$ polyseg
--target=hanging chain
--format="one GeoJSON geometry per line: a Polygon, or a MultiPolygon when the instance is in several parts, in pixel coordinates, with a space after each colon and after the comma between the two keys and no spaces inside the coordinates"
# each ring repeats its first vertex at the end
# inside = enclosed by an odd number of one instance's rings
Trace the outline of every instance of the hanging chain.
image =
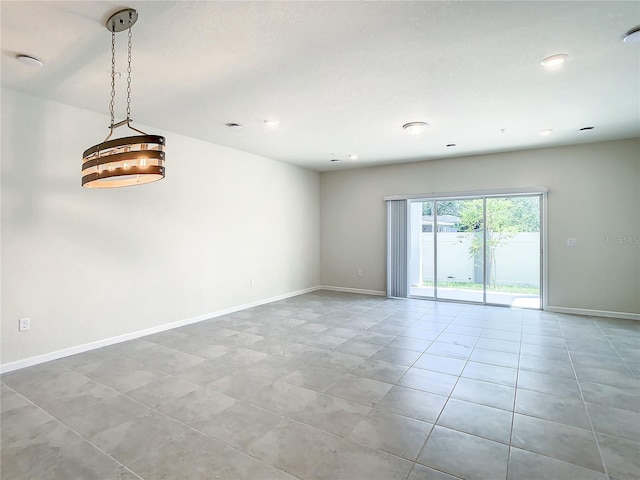
{"type": "Polygon", "coordinates": [[[113,127],[115,120],[114,114],[115,98],[115,25],[113,25],[112,30],[112,47],[111,70],[111,92],[110,109],[111,123],[111,127],[113,127]]]}
{"type": "Polygon", "coordinates": [[[128,30],[128,57],[127,80],[127,120],[130,120],[131,106],[130,107],[131,101],[131,63],[132,41],[132,36],[131,23],[128,30]]]}

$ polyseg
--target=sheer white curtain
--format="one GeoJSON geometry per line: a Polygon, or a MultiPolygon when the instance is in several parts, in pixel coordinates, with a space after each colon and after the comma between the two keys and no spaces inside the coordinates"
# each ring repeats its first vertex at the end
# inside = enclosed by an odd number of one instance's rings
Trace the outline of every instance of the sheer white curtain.
{"type": "Polygon", "coordinates": [[[408,297],[408,199],[400,200],[387,200],[387,296],[404,298],[408,297]]]}

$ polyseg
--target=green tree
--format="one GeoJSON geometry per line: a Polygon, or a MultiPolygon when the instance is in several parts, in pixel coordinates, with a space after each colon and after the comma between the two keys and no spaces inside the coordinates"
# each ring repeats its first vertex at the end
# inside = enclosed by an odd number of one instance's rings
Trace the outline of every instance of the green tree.
{"type": "MultiPolygon", "coordinates": [[[[518,232],[539,232],[539,197],[507,197],[505,198],[487,198],[486,226],[488,282],[490,286],[495,286],[496,270],[495,250],[518,232]]],[[[483,227],[483,203],[481,199],[462,202],[459,215],[460,220],[457,226],[460,232],[481,232],[483,227]]],[[[475,235],[470,246],[470,253],[472,257],[476,257],[482,253],[483,239],[481,235],[475,235]]]]}
{"type": "MultiPolygon", "coordinates": [[[[438,215],[448,215],[459,216],[460,212],[460,202],[455,200],[443,200],[441,201],[437,201],[437,211],[438,215]]],[[[433,202],[423,202],[422,215],[433,215],[433,202]]]]}

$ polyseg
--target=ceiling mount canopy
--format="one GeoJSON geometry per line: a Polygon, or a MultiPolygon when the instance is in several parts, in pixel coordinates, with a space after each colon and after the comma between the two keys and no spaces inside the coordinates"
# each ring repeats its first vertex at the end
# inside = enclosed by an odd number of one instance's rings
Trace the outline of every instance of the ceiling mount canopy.
{"type": "Polygon", "coordinates": [[[161,180],[165,175],[165,140],[164,136],[150,135],[131,126],[131,52],[132,26],[136,23],[138,15],[135,9],[124,9],[112,15],[106,23],[106,28],[112,33],[111,52],[111,90],[110,113],[111,119],[110,132],[104,141],[87,149],[83,154],[82,175],[82,186],[89,188],[111,188],[143,184],[161,180]],[[128,30],[127,104],[126,119],[116,123],[114,114],[115,96],[115,33],[128,30]],[[110,140],[115,129],[124,125],[139,135],[110,140]]]}

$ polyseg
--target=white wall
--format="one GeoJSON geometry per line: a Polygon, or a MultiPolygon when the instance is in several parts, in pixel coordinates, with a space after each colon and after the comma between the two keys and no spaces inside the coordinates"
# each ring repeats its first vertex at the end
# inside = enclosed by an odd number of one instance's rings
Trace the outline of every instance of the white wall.
{"type": "Polygon", "coordinates": [[[319,173],[152,128],[148,131],[167,136],[167,175],[164,180],[148,185],[109,190],[90,190],[80,187],[81,152],[105,137],[108,117],[10,91],[2,90],[1,228],[2,322],[1,364],[153,327],[319,285],[319,173]],[[31,331],[18,333],[18,318],[31,317],[31,331]]]}
{"type": "Polygon", "coordinates": [[[640,314],[640,144],[640,139],[573,146],[430,161],[400,165],[336,171],[321,174],[321,280],[324,285],[380,291],[385,291],[385,207],[383,197],[388,195],[413,194],[548,186],[548,252],[549,268],[548,297],[549,305],[556,307],[640,314]],[[570,237],[578,238],[578,247],[568,247],[565,240],[570,237]],[[357,269],[362,269],[363,277],[356,276],[357,269]]]}

